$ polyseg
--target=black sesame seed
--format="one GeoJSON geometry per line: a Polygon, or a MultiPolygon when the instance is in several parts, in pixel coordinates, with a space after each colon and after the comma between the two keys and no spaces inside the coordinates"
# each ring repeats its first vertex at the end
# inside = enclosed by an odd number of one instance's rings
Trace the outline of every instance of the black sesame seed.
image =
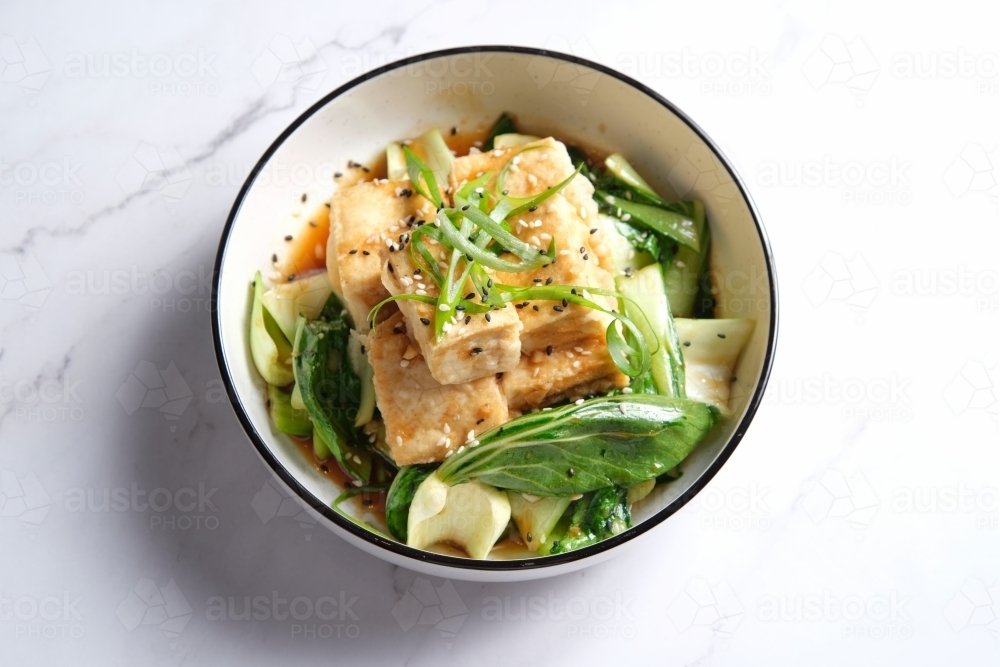
{"type": "Polygon", "coordinates": [[[357,249],[353,249],[349,251],[349,254],[357,254],[358,250],[357,249]]]}
{"type": "Polygon", "coordinates": [[[343,174],[340,172],[335,172],[334,177],[335,178],[341,178],[343,174]]]}
{"type": "Polygon", "coordinates": [[[390,273],[394,273],[394,269],[392,264],[390,263],[388,264],[387,265],[388,270],[390,273]]]}
{"type": "Polygon", "coordinates": [[[527,542],[532,542],[532,533],[528,532],[526,536],[527,542]]]}
{"type": "Polygon", "coordinates": [[[363,249],[362,254],[367,256],[370,255],[370,252],[366,250],[364,250],[363,249]]]}
{"type": "Polygon", "coordinates": [[[488,288],[492,288],[493,284],[493,282],[491,278],[487,280],[487,286],[488,288]]]}
{"type": "Polygon", "coordinates": [[[420,318],[421,323],[425,325],[429,325],[431,323],[430,322],[429,318],[421,317],[423,318],[420,318]]]}
{"type": "Polygon", "coordinates": [[[552,277],[548,277],[545,282],[546,285],[551,285],[553,281],[553,279],[552,277]]]}
{"type": "Polygon", "coordinates": [[[330,471],[326,465],[321,465],[320,467],[322,472],[327,473],[330,471]]]}
{"type": "Polygon", "coordinates": [[[557,311],[558,312],[563,312],[563,310],[564,310],[562,306],[556,305],[557,306],[553,306],[553,310],[557,311]]]}
{"type": "Polygon", "coordinates": [[[548,345],[546,348],[546,353],[547,355],[551,355],[553,352],[553,347],[552,345],[548,345]]]}
{"type": "Polygon", "coordinates": [[[516,303],[515,308],[519,309],[523,309],[524,305],[525,304],[517,304],[516,303]]]}
{"type": "Polygon", "coordinates": [[[292,240],[293,238],[294,237],[290,235],[286,235],[283,239],[287,242],[292,240]]]}
{"type": "Polygon", "coordinates": [[[539,307],[540,306],[534,305],[532,307],[535,312],[536,310],[536,312],[540,310],[539,307]]]}
{"type": "Polygon", "coordinates": [[[717,335],[720,339],[724,339],[726,338],[725,334],[719,333],[717,335]]]}
{"type": "Polygon", "coordinates": [[[588,232],[591,234],[595,234],[598,230],[598,228],[593,228],[588,232]]]}
{"type": "Polygon", "coordinates": [[[484,422],[485,420],[485,418],[481,418],[475,423],[478,425],[484,422]]]}
{"type": "Polygon", "coordinates": [[[534,212],[538,208],[536,204],[535,206],[531,206],[528,210],[530,212],[534,212]]]}
{"type": "Polygon", "coordinates": [[[470,205],[466,205],[461,208],[462,211],[465,211],[469,209],[470,205]]]}
{"type": "Polygon", "coordinates": [[[482,348],[478,347],[474,347],[471,351],[471,355],[474,356],[479,354],[483,351],[482,348]]]}
{"type": "Polygon", "coordinates": [[[369,167],[363,166],[361,167],[364,172],[369,173],[370,171],[369,167]]]}
{"type": "Polygon", "coordinates": [[[473,258],[471,254],[468,253],[465,255],[468,262],[472,262],[473,260],[473,258]]]}
{"type": "Polygon", "coordinates": [[[293,273],[294,274],[290,274],[287,279],[289,283],[290,282],[293,282],[295,279],[295,274],[293,273]]]}
{"type": "Polygon", "coordinates": [[[421,270],[422,269],[418,268],[414,270],[413,274],[414,276],[419,275],[421,274],[421,270]]]}
{"type": "Polygon", "coordinates": [[[305,203],[307,200],[307,194],[305,193],[303,193],[301,197],[301,202],[305,203]]]}
{"type": "Polygon", "coordinates": [[[562,301],[562,305],[564,308],[568,306],[569,304],[568,300],[564,298],[562,301]]]}
{"type": "Polygon", "coordinates": [[[272,263],[277,263],[278,259],[276,254],[272,254],[272,263]]]}
{"type": "Polygon", "coordinates": [[[464,297],[467,301],[468,300],[474,297],[476,293],[475,292],[471,292],[464,297]]]}
{"type": "Polygon", "coordinates": [[[366,347],[367,346],[363,345],[361,347],[361,353],[364,354],[366,353],[366,347]]]}
{"type": "Polygon", "coordinates": [[[579,252],[582,254],[586,252],[586,248],[583,246],[582,245],[579,249],[579,252]]]}
{"type": "Polygon", "coordinates": [[[737,381],[737,377],[736,376],[732,376],[730,379],[730,382],[735,382],[737,381]]]}
{"type": "Polygon", "coordinates": [[[533,279],[534,284],[535,283],[540,283],[544,281],[540,278],[537,278],[533,279]]]}
{"type": "Polygon", "coordinates": [[[573,468],[569,468],[567,472],[568,476],[571,477],[575,476],[575,471],[573,468]]]}
{"type": "Polygon", "coordinates": [[[571,294],[576,295],[577,295],[577,292],[575,288],[572,288],[571,290],[571,294]]]}
{"type": "Polygon", "coordinates": [[[589,259],[589,255],[588,254],[584,254],[583,256],[583,260],[585,260],[585,261],[589,259]]]}
{"type": "Polygon", "coordinates": [[[502,191],[502,194],[505,195],[509,194],[509,190],[506,189],[502,191]]]}
{"type": "Polygon", "coordinates": [[[690,347],[691,343],[690,341],[686,341],[682,344],[686,347],[690,347]]]}
{"type": "MultiPolygon", "coordinates": [[[[330,202],[326,202],[325,205],[327,208],[331,208],[331,206],[330,202]]],[[[313,224],[311,225],[316,226],[312,223],[309,224],[313,224]]]]}
{"type": "Polygon", "coordinates": [[[457,134],[457,127],[455,127],[453,126],[450,131],[451,135],[453,135],[457,134]]]}
{"type": "Polygon", "coordinates": [[[455,308],[455,310],[459,311],[463,311],[466,309],[465,306],[461,305],[456,305],[455,308]]]}
{"type": "Polygon", "coordinates": [[[487,322],[491,322],[491,315],[488,313],[485,314],[485,319],[487,322]]]}
{"type": "Polygon", "coordinates": [[[465,324],[468,325],[471,321],[471,315],[467,315],[465,319],[465,324]]]}

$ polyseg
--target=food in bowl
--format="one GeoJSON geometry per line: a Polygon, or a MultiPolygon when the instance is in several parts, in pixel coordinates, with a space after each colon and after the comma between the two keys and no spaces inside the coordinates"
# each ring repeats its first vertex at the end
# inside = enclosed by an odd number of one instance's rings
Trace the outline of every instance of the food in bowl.
{"type": "Polygon", "coordinates": [[[482,559],[554,555],[583,548],[624,531],[632,524],[632,508],[658,486],[681,476],[683,462],[718,421],[729,418],[729,390],[737,360],[755,325],[750,319],[715,319],[709,272],[710,227],[701,201],[667,201],[619,153],[601,157],[556,139],[518,133],[514,119],[505,114],[479,138],[433,128],[414,140],[388,143],[384,170],[349,162],[329,200],[320,202],[299,235],[284,238],[296,251],[283,260],[273,253],[267,284],[260,272],[255,276],[249,335],[251,357],[268,387],[268,408],[275,427],[298,441],[316,465],[345,489],[333,504],[361,501],[378,518],[367,526],[411,547],[482,559]]]}

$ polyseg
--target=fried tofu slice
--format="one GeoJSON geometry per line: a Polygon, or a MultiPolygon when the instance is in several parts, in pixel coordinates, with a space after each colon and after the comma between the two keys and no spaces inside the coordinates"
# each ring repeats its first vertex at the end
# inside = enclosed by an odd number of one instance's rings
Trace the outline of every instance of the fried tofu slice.
{"type": "MultiPolygon", "coordinates": [[[[555,284],[614,290],[610,253],[603,243],[598,243],[605,229],[598,225],[598,210],[593,198],[593,185],[579,174],[566,187],[539,205],[535,211],[528,211],[509,220],[514,234],[524,241],[540,249],[547,249],[553,237],[558,251],[556,261],[549,266],[525,272],[497,273],[496,280],[510,285],[555,284]]],[[[511,162],[503,187],[515,198],[536,195],[564,180],[573,173],[573,167],[565,146],[551,137],[521,147],[493,150],[456,159],[452,167],[451,182],[453,190],[484,173],[495,174],[488,187],[493,188],[498,174],[511,162]]],[[[517,309],[522,323],[521,348],[524,353],[590,338],[603,337],[611,316],[586,307],[538,300],[517,309]]],[[[610,309],[617,307],[613,298],[593,295],[592,300],[610,309]]]]}
{"type": "Polygon", "coordinates": [[[504,374],[501,380],[509,411],[523,412],[565,400],[572,400],[605,392],[613,388],[622,388],[628,385],[630,379],[617,369],[607,349],[603,336],[554,347],[551,354],[541,350],[522,355],[520,361],[515,369],[504,374]]]}
{"type": "Polygon", "coordinates": [[[508,420],[507,404],[496,376],[492,375],[461,384],[443,385],[433,378],[424,360],[406,333],[406,326],[401,312],[379,324],[369,337],[371,362],[374,372],[374,382],[378,406],[385,424],[387,442],[393,459],[401,466],[442,461],[449,453],[457,450],[473,437],[508,420]]]}
{"type": "MultiPolygon", "coordinates": [[[[445,385],[460,384],[513,369],[520,359],[522,324],[515,308],[509,305],[486,314],[467,315],[458,310],[441,341],[436,340],[434,322],[437,308],[431,304],[406,299],[395,302],[405,318],[408,335],[417,344],[425,362],[435,380],[445,385]]],[[[382,250],[383,268],[382,281],[390,294],[421,293],[436,297],[440,292],[431,279],[423,275],[414,264],[408,247],[394,251],[387,247],[382,250]]]]}
{"type": "Polygon", "coordinates": [[[381,281],[382,265],[379,254],[389,239],[396,239],[408,230],[412,220],[433,219],[434,205],[415,193],[408,195],[410,183],[406,180],[382,180],[362,183],[336,191],[330,200],[330,232],[326,254],[328,271],[332,281],[337,275],[341,293],[359,331],[368,331],[367,317],[372,307],[390,295],[381,281]]]}
{"type": "MultiPolygon", "coordinates": [[[[453,162],[450,183],[453,193],[463,184],[487,173],[492,173],[487,189],[493,192],[499,173],[511,162],[504,181],[504,187],[512,197],[534,196],[560,183],[573,173],[574,167],[564,144],[549,137],[523,146],[487,151],[458,158],[453,162]]],[[[590,254],[603,269],[614,272],[610,249],[604,240],[605,230],[597,223],[598,207],[593,198],[594,186],[582,175],[578,175],[555,196],[564,199],[563,221],[576,223],[585,231],[595,230],[587,243],[590,254]]],[[[559,238],[553,230],[537,229],[533,233],[541,238],[546,233],[559,238]]],[[[541,216],[526,213],[520,217],[526,221],[536,221],[541,216]]],[[[551,197],[540,209],[554,201],[551,197]]]]}

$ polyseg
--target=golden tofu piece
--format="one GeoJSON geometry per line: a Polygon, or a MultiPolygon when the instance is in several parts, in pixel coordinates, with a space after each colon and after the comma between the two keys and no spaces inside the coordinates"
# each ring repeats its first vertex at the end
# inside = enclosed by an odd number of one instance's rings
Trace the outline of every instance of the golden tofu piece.
{"type": "Polygon", "coordinates": [[[386,239],[395,239],[409,230],[410,220],[433,219],[434,206],[415,193],[408,196],[410,184],[408,180],[380,180],[362,183],[336,191],[330,200],[330,233],[327,249],[327,264],[330,277],[339,276],[339,289],[355,322],[355,326],[361,331],[368,330],[367,317],[372,307],[390,295],[381,281],[382,264],[380,258],[381,248],[386,247],[386,239]]]}
{"type": "Polygon", "coordinates": [[[523,355],[516,368],[504,374],[501,381],[509,410],[523,412],[564,400],[572,400],[605,392],[612,388],[621,388],[628,385],[630,379],[617,369],[607,349],[603,336],[554,347],[550,355],[542,349],[523,355]]]}
{"type": "MultiPolygon", "coordinates": [[[[497,177],[508,163],[512,161],[503,185],[511,197],[534,196],[560,183],[573,173],[574,167],[564,144],[549,137],[526,145],[505,149],[497,149],[458,158],[453,162],[450,183],[453,193],[463,184],[487,173],[493,174],[486,189],[494,192],[497,177]]],[[[602,268],[614,272],[610,250],[604,241],[605,231],[598,223],[598,207],[593,198],[594,186],[582,175],[578,175],[556,195],[539,206],[543,209],[559,198],[564,200],[561,215],[564,222],[575,223],[587,233],[596,228],[587,244],[591,257],[595,257],[602,268]]],[[[548,233],[560,240],[556,231],[539,229],[533,233],[543,241],[535,245],[548,245],[541,235],[548,233]]],[[[540,216],[527,212],[519,218],[528,221],[538,220],[540,216]]]]}
{"type": "MultiPolygon", "coordinates": [[[[417,345],[433,377],[442,384],[459,384],[512,369],[518,364],[521,348],[520,337],[522,325],[515,308],[509,305],[486,314],[467,315],[461,311],[456,311],[441,340],[436,340],[434,322],[437,306],[418,301],[404,299],[395,302],[405,318],[408,335],[417,345]]],[[[384,264],[382,276],[383,283],[391,294],[422,292],[435,297],[440,293],[430,278],[417,271],[408,246],[398,250],[383,247],[382,256],[384,264]]],[[[435,254],[444,247],[429,245],[435,254]]],[[[465,292],[475,291],[470,282],[465,292]]]]}
{"type": "MultiPolygon", "coordinates": [[[[495,280],[512,285],[545,284],[550,278],[552,284],[599,288],[607,290],[615,290],[609,251],[601,240],[605,232],[603,226],[599,226],[597,206],[592,197],[594,189],[587,179],[580,174],[563,189],[539,205],[535,211],[527,211],[508,220],[515,235],[538,249],[547,249],[554,237],[557,249],[557,261],[546,267],[524,272],[496,273],[495,280]]],[[[452,167],[451,184],[453,189],[483,173],[493,173],[489,188],[493,188],[497,176],[508,162],[512,163],[504,183],[511,196],[520,197],[536,195],[566,179],[574,170],[564,145],[550,137],[522,147],[489,151],[456,159],[452,167]]],[[[594,337],[603,337],[611,316],[589,308],[537,300],[517,310],[524,328],[521,334],[521,349],[525,352],[594,337]]],[[[614,298],[592,295],[592,300],[610,309],[617,307],[614,298]]]]}
{"type": "Polygon", "coordinates": [[[378,406],[385,424],[387,442],[394,460],[401,466],[442,461],[450,453],[465,445],[469,439],[508,420],[507,404],[496,376],[492,375],[461,384],[443,385],[433,378],[422,356],[417,353],[406,331],[402,314],[398,313],[377,326],[370,338],[370,359],[374,372],[374,383],[378,406]]]}

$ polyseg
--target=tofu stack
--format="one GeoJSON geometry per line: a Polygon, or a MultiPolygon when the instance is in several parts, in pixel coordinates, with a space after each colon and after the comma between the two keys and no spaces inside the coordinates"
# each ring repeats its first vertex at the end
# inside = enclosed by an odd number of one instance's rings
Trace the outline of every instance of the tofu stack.
{"type": "MultiPolygon", "coordinates": [[[[398,300],[369,336],[369,360],[373,368],[376,397],[391,454],[399,466],[441,461],[464,445],[475,444],[477,435],[531,409],[628,385],[629,379],[616,368],[607,349],[605,335],[611,316],[586,307],[549,301],[521,302],[475,316],[458,312],[439,342],[434,335],[435,306],[413,300],[398,300]]],[[[409,180],[360,183],[335,193],[331,202],[331,233],[327,255],[329,274],[361,330],[372,307],[390,295],[406,293],[438,296],[437,286],[414,265],[407,246],[408,233],[422,221],[431,222],[437,214],[432,204],[409,189],[409,180]]],[[[610,231],[599,224],[592,184],[578,174],[568,185],[533,210],[509,220],[514,234],[543,251],[554,237],[558,251],[555,263],[531,271],[491,274],[496,283],[524,286],[547,283],[615,290],[610,253],[603,237],[610,231]]],[[[548,137],[523,147],[477,152],[454,160],[449,179],[449,193],[485,173],[492,173],[491,191],[500,172],[507,168],[504,187],[512,197],[531,197],[565,180],[575,171],[564,144],[548,137]]],[[[617,307],[614,298],[583,294],[610,309],[617,307]]],[[[431,251],[444,263],[451,250],[430,244],[431,251]]]]}

